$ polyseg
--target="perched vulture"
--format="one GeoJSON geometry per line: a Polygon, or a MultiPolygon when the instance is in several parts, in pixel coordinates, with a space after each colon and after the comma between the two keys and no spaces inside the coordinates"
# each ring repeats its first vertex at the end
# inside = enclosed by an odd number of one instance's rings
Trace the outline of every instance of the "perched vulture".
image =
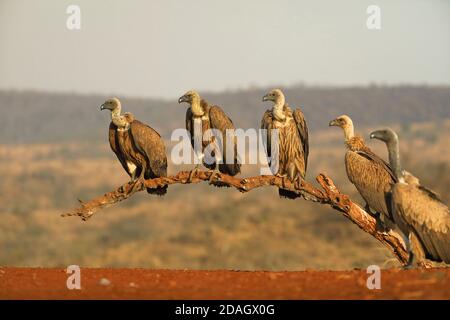
{"type": "MultiPolygon", "coordinates": [[[[194,150],[202,161],[205,167],[213,171],[210,177],[210,183],[218,171],[222,173],[234,176],[240,173],[240,169],[241,165],[238,159],[237,148],[237,141],[234,137],[234,132],[235,128],[232,121],[219,106],[209,104],[195,91],[191,90],[178,99],[179,103],[185,102],[191,104],[186,113],[186,128],[190,135],[192,148],[195,148],[195,139],[201,143],[201,150],[194,150]],[[205,162],[204,153],[206,147],[215,140],[216,136],[204,134],[210,129],[215,129],[220,132],[223,145],[221,152],[212,151],[211,154],[215,159],[210,163],[205,162]],[[233,146],[228,146],[233,148],[233,159],[227,159],[227,147],[226,130],[233,130],[233,146]],[[194,128],[200,128],[201,123],[201,131],[194,128]],[[196,127],[195,122],[198,121],[196,127]]],[[[190,181],[200,166],[199,163],[191,172],[189,179],[190,181]]]]}
{"type": "MultiPolygon", "coordinates": [[[[121,116],[121,102],[116,98],[112,98],[105,101],[101,106],[101,111],[106,109],[111,111],[111,121],[109,129],[109,141],[112,150],[116,155],[125,170],[131,178],[131,182],[133,183],[140,179],[147,179],[159,177],[163,177],[167,175],[167,160],[164,143],[161,137],[155,130],[143,123],[135,119],[131,113],[126,113],[121,116]]],[[[167,186],[154,188],[147,188],[147,192],[151,194],[164,195],[167,191],[167,186]]]]}
{"type": "Polygon", "coordinates": [[[394,228],[391,210],[389,206],[390,188],[397,180],[391,166],[373,152],[365,143],[362,137],[355,135],[353,123],[350,117],[343,115],[328,123],[331,126],[337,126],[343,128],[347,150],[345,157],[345,163],[347,175],[349,179],[355,186],[366,203],[365,209],[369,212],[371,208],[381,215],[381,218],[386,228],[394,228]]]}
{"type": "Polygon", "coordinates": [[[369,137],[384,141],[387,145],[390,163],[397,178],[398,182],[393,185],[391,190],[392,194],[391,200],[392,210],[394,220],[407,239],[408,248],[410,252],[409,265],[421,264],[425,259],[440,262],[450,263],[450,213],[449,209],[439,198],[434,192],[421,185],[418,179],[409,173],[402,170],[400,162],[399,145],[398,137],[396,133],[390,129],[385,129],[372,132],[369,137]]]}
{"type": "MultiPolygon", "coordinates": [[[[263,101],[274,101],[272,109],[266,111],[263,116],[261,124],[261,128],[267,130],[267,138],[265,142],[264,140],[266,152],[271,164],[273,160],[271,140],[272,136],[272,129],[278,129],[278,171],[273,174],[283,177],[287,177],[292,181],[305,178],[309,151],[308,128],[302,111],[298,108],[293,111],[285,102],[284,94],[278,89],[274,89],[268,93],[263,97],[263,101]]],[[[295,199],[301,195],[285,189],[279,188],[279,195],[286,198],[295,199]]]]}

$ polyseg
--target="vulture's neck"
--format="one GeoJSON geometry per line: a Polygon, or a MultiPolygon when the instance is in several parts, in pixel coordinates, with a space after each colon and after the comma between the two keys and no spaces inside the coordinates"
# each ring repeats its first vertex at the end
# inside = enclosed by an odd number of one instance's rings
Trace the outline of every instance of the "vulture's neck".
{"type": "Polygon", "coordinates": [[[285,98],[283,97],[279,97],[274,105],[272,109],[272,113],[275,119],[279,121],[284,121],[286,117],[286,116],[284,113],[285,98]]]}
{"type": "Polygon", "coordinates": [[[203,108],[202,108],[200,99],[198,98],[194,98],[192,101],[191,106],[192,114],[193,112],[194,116],[199,117],[203,116],[204,114],[203,108]]]}
{"type": "Polygon", "coordinates": [[[343,128],[345,137],[345,140],[348,141],[354,137],[354,129],[353,125],[348,125],[343,128]]]}
{"type": "Polygon", "coordinates": [[[119,118],[120,118],[121,108],[122,107],[118,106],[116,108],[111,111],[111,119],[113,120],[119,118]]]}
{"type": "Polygon", "coordinates": [[[111,113],[111,118],[113,123],[119,128],[125,128],[127,125],[127,123],[126,118],[120,115],[121,111],[121,107],[119,106],[112,110],[111,113]]]}
{"type": "Polygon", "coordinates": [[[393,170],[395,175],[400,182],[404,182],[404,177],[402,171],[400,160],[399,148],[398,139],[392,139],[394,140],[390,140],[387,144],[388,148],[389,162],[392,167],[393,170]]]}

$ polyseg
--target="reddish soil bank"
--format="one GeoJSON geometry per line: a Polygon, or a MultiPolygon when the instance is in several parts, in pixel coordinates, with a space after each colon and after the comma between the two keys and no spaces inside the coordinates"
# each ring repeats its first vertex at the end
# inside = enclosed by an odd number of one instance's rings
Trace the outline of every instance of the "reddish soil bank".
{"type": "Polygon", "coordinates": [[[68,275],[64,269],[22,268],[0,268],[0,299],[7,299],[450,299],[450,269],[418,270],[381,270],[381,290],[369,290],[366,286],[367,274],[365,270],[342,271],[312,271],[290,272],[204,271],[128,269],[81,269],[81,290],[67,290],[66,283],[68,275]]]}

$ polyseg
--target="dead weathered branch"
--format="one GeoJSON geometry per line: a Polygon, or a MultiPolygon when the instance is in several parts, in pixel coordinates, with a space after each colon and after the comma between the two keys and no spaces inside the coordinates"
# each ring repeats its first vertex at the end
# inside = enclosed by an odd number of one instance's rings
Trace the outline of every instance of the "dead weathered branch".
{"type": "MultiPolygon", "coordinates": [[[[277,176],[257,176],[245,178],[239,178],[222,174],[218,174],[215,183],[219,185],[233,187],[242,192],[247,192],[256,188],[267,186],[273,186],[282,187],[301,194],[305,199],[329,205],[340,212],[364,231],[370,234],[387,247],[402,264],[406,264],[408,259],[408,253],[402,240],[401,236],[392,230],[387,231],[380,228],[376,218],[371,215],[355,203],[346,195],[341,193],[330,178],[323,174],[319,174],[316,178],[323,190],[318,189],[307,181],[295,182],[290,181],[277,176]]],[[[135,183],[127,183],[112,191],[86,202],[81,201],[81,206],[68,213],[62,215],[63,217],[72,216],[78,216],[84,220],[88,220],[97,211],[106,207],[127,199],[135,193],[150,188],[154,188],[174,184],[184,184],[204,182],[209,180],[211,172],[207,171],[198,171],[189,182],[189,171],[182,171],[173,176],[138,181],[135,183]]]]}

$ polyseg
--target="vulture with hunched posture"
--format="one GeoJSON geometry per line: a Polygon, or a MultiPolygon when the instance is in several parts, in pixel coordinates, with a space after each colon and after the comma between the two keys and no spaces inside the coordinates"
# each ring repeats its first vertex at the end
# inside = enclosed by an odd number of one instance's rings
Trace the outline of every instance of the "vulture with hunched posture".
{"type": "MultiPolygon", "coordinates": [[[[131,178],[131,184],[142,179],[148,179],[167,176],[167,160],[165,146],[161,137],[155,130],[143,123],[135,119],[131,113],[125,113],[121,116],[121,102],[116,98],[112,98],[105,101],[101,106],[101,111],[106,109],[111,111],[111,121],[109,129],[109,141],[112,150],[116,155],[125,170],[131,178]]],[[[151,194],[164,195],[167,191],[167,186],[154,188],[147,188],[147,192],[151,194]]]]}
{"type": "MultiPolygon", "coordinates": [[[[218,171],[222,173],[234,176],[240,173],[241,164],[238,158],[237,149],[237,141],[234,135],[235,128],[232,121],[219,106],[208,104],[196,91],[191,90],[179,98],[178,103],[186,102],[190,105],[186,113],[186,128],[190,135],[192,147],[195,149],[195,139],[199,142],[201,150],[193,150],[202,161],[205,167],[213,171],[209,179],[211,183],[214,177],[218,171]],[[212,149],[211,156],[215,158],[210,161],[205,161],[204,156],[204,152],[206,147],[216,140],[215,134],[208,134],[209,129],[215,129],[219,137],[222,141],[222,150],[212,149]],[[226,138],[228,129],[233,136],[232,145],[228,146],[227,143],[229,139],[226,138]],[[232,148],[233,159],[227,159],[227,148],[232,148]]],[[[197,164],[190,174],[189,181],[192,180],[193,175],[198,171],[200,164],[197,164]]]]}
{"type": "Polygon", "coordinates": [[[427,259],[434,261],[441,262],[450,263],[450,213],[449,209],[439,198],[434,192],[421,185],[418,179],[409,173],[402,170],[400,161],[398,135],[390,129],[383,129],[371,133],[370,137],[384,141],[388,147],[389,160],[398,182],[393,185],[391,190],[392,194],[391,201],[393,217],[395,222],[406,237],[407,246],[410,253],[408,266],[412,266],[417,264],[421,264],[427,259]]]}
{"type": "Polygon", "coordinates": [[[381,215],[381,218],[386,228],[394,228],[391,210],[388,204],[389,200],[391,187],[397,180],[390,165],[374,153],[365,143],[363,138],[354,134],[354,127],[351,118],[346,115],[342,115],[329,123],[330,126],[337,126],[343,128],[347,150],[345,157],[345,163],[347,175],[349,179],[355,186],[366,203],[365,209],[369,212],[371,208],[381,215]]]}
{"type": "MultiPolygon", "coordinates": [[[[301,110],[297,108],[293,111],[285,102],[284,94],[278,89],[274,89],[268,93],[263,97],[263,101],[271,101],[275,103],[272,108],[264,113],[261,124],[261,129],[267,130],[267,138],[264,142],[267,155],[270,161],[271,167],[273,163],[272,146],[271,142],[272,136],[272,129],[278,129],[278,170],[274,174],[283,178],[287,176],[292,182],[298,179],[304,179],[306,174],[309,150],[308,129],[304,116],[301,110]]],[[[301,195],[285,189],[279,188],[279,195],[286,198],[295,199],[301,195]]]]}

